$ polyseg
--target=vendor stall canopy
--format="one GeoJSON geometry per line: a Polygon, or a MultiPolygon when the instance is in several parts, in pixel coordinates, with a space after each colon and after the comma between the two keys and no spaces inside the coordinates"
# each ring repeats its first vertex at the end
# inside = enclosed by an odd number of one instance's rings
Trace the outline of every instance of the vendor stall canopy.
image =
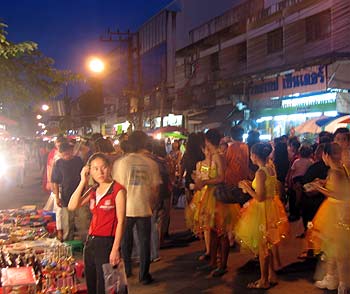
{"type": "Polygon", "coordinates": [[[316,118],[310,119],[301,124],[295,128],[295,131],[300,134],[307,133],[312,133],[314,134],[319,133],[322,131],[327,131],[333,133],[339,128],[344,127],[349,127],[350,125],[350,115],[341,115],[339,116],[333,117],[321,116],[316,118]]]}

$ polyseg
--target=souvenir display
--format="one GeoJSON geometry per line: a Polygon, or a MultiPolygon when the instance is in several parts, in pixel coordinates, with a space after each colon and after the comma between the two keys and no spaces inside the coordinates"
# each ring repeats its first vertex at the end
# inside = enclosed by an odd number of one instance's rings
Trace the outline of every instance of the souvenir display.
{"type": "Polygon", "coordinates": [[[43,214],[31,209],[12,209],[0,211],[0,257],[1,277],[1,284],[3,293],[10,294],[40,294],[65,294],[82,293],[77,282],[75,263],[72,252],[72,246],[68,244],[60,242],[55,238],[48,238],[49,234],[45,226],[54,220],[52,214],[43,214]]]}

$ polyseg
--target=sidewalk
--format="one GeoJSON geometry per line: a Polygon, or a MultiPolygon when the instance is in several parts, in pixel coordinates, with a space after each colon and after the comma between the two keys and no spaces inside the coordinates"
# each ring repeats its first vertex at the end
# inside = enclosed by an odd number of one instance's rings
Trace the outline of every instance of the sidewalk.
{"type": "Polygon", "coordinates": [[[0,209],[4,209],[19,208],[25,205],[35,205],[39,208],[43,207],[46,202],[48,197],[48,193],[44,192],[41,187],[41,174],[37,165],[36,162],[30,162],[27,167],[25,172],[24,183],[23,188],[17,187],[16,176],[15,172],[13,170],[7,174],[5,176],[4,180],[1,184],[0,193],[0,209]]]}
{"type": "Polygon", "coordinates": [[[337,293],[333,291],[321,291],[313,286],[313,277],[316,264],[316,260],[301,261],[297,259],[298,254],[302,251],[302,240],[294,237],[303,230],[301,222],[291,223],[292,231],[290,239],[281,245],[280,251],[281,255],[282,267],[278,272],[279,284],[273,288],[266,290],[254,290],[246,288],[247,283],[255,280],[259,278],[259,262],[248,252],[236,252],[231,250],[228,264],[229,272],[221,278],[213,278],[208,274],[201,273],[196,271],[196,267],[202,263],[197,260],[204,247],[201,241],[194,241],[186,240],[185,235],[180,233],[185,231],[184,216],[183,218],[184,211],[181,209],[172,210],[171,226],[170,230],[171,234],[175,234],[173,239],[176,246],[168,249],[164,249],[160,251],[161,261],[151,264],[151,273],[156,282],[146,286],[138,284],[138,265],[135,265],[133,272],[135,274],[128,280],[129,284],[129,293],[134,294],[148,294],[153,293],[162,294],[177,293],[175,294],[218,293],[222,294],[229,293],[239,294],[250,293],[280,293],[287,294],[291,293],[296,294],[337,293]]]}

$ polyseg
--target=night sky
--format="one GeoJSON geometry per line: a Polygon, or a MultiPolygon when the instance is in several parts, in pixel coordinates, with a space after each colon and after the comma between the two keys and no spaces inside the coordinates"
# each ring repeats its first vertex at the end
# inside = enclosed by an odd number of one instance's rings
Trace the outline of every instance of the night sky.
{"type": "Polygon", "coordinates": [[[18,42],[30,40],[39,44],[39,48],[45,55],[53,58],[56,62],[56,67],[60,69],[67,69],[77,72],[84,71],[86,57],[92,54],[101,54],[112,49],[114,44],[107,44],[99,41],[99,37],[104,33],[107,28],[125,30],[130,29],[134,31],[147,20],[173,0],[126,0],[122,1],[112,0],[22,0],[18,1],[3,1],[1,5],[0,16],[1,21],[8,24],[8,40],[18,42]]]}

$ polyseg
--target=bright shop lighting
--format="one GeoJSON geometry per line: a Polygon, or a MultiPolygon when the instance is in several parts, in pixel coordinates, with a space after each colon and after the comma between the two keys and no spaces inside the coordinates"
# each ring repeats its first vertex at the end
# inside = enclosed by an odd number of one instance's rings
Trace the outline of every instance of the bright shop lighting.
{"type": "Polygon", "coordinates": [[[334,117],[338,115],[338,112],[336,111],[327,111],[323,113],[325,114],[323,115],[330,117],[334,117]]]}
{"type": "Polygon", "coordinates": [[[283,121],[287,120],[287,115],[277,115],[279,116],[275,116],[272,118],[276,121],[283,121]]]}
{"type": "Polygon", "coordinates": [[[322,114],[322,112],[309,112],[311,113],[306,113],[305,116],[309,118],[318,117],[320,117],[322,114]]]}
{"type": "Polygon", "coordinates": [[[159,133],[155,135],[155,139],[160,140],[161,140],[162,136],[162,135],[163,134],[159,133]]]}
{"type": "Polygon", "coordinates": [[[305,116],[307,116],[303,113],[299,113],[301,114],[292,114],[287,116],[287,120],[305,120],[305,116]]]}
{"type": "Polygon", "coordinates": [[[260,140],[265,141],[270,141],[272,137],[271,136],[270,134],[263,134],[259,136],[260,140]]]}
{"type": "Polygon", "coordinates": [[[328,103],[334,103],[336,100],[336,93],[325,93],[323,94],[310,96],[297,98],[289,99],[282,100],[282,108],[296,107],[312,105],[316,105],[328,103]]]}
{"type": "Polygon", "coordinates": [[[266,117],[262,117],[256,120],[257,123],[261,123],[266,121],[270,121],[274,118],[272,116],[268,116],[266,117]]]}

